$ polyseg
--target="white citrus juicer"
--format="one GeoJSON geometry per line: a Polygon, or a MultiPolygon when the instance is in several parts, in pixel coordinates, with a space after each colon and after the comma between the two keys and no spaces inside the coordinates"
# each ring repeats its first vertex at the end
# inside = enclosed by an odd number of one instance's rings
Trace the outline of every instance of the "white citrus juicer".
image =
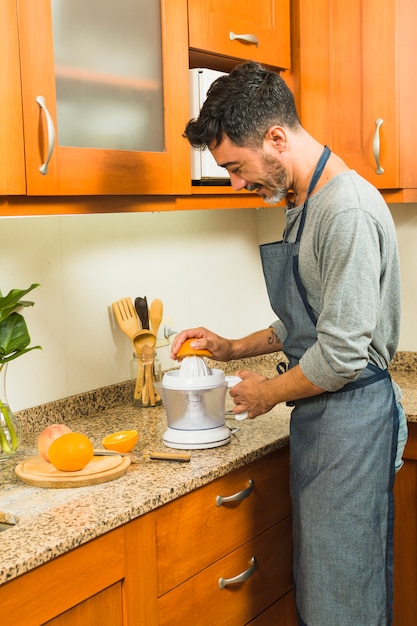
{"type": "Polygon", "coordinates": [[[181,449],[199,449],[216,447],[229,443],[231,438],[231,431],[225,424],[225,398],[228,385],[227,378],[222,370],[208,367],[203,356],[187,356],[182,360],[180,368],[165,373],[161,385],[161,393],[167,414],[168,427],[164,434],[163,440],[166,446],[181,449]]]}

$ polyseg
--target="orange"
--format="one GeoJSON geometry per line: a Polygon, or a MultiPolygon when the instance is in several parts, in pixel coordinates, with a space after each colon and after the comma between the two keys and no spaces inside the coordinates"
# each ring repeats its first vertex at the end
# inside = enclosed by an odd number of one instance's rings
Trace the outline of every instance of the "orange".
{"type": "Polygon", "coordinates": [[[102,440],[102,444],[104,448],[115,451],[120,452],[130,452],[135,446],[138,440],[138,434],[137,430],[126,430],[124,431],[120,431],[107,436],[102,440]]]}
{"type": "Polygon", "coordinates": [[[78,432],[70,432],[59,437],[53,441],[49,448],[48,454],[51,464],[59,470],[64,471],[77,471],[83,469],[92,459],[94,455],[93,447],[92,443],[88,437],[78,432]]]}
{"type": "Polygon", "coordinates": [[[180,348],[177,354],[178,358],[182,359],[187,356],[205,356],[209,357],[213,356],[210,350],[206,349],[197,349],[191,348],[190,343],[196,339],[190,338],[191,339],[186,339],[180,348]]]}

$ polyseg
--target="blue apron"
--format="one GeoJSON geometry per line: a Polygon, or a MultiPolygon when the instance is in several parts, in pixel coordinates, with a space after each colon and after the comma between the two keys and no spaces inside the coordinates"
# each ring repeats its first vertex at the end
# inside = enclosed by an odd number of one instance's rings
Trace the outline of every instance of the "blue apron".
{"type": "MultiPolygon", "coordinates": [[[[299,626],[386,626],[392,623],[393,501],[394,463],[397,446],[398,412],[389,372],[369,364],[356,379],[335,393],[327,392],[315,397],[295,401],[290,424],[290,486],[293,510],[294,560],[294,579],[299,626]]],[[[305,351],[317,341],[316,317],[308,302],[298,270],[298,253],[307,213],[308,199],[322,173],[331,151],[325,147],[312,178],[302,212],[295,243],[277,242],[260,246],[264,275],[272,309],[284,324],[288,334],[282,348],[289,361],[289,367],[296,365],[305,351]]]]}

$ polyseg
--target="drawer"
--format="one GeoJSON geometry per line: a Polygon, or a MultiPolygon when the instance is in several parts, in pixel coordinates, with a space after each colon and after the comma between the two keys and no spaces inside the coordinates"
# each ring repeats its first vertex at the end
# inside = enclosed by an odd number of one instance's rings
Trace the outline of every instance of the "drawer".
{"type": "Polygon", "coordinates": [[[291,589],[293,583],[292,576],[292,549],[291,518],[287,518],[249,542],[158,599],[159,626],[174,626],[185,624],[197,624],[201,626],[217,624],[234,626],[246,624],[291,589]],[[219,578],[229,579],[251,568],[251,558],[255,557],[254,570],[251,576],[243,582],[234,583],[220,589],[219,578]]]}
{"type": "Polygon", "coordinates": [[[156,519],[158,574],[158,595],[161,595],[291,514],[291,505],[289,493],[289,448],[288,446],[247,465],[161,508],[158,512],[156,519]],[[218,507],[216,500],[218,496],[230,496],[247,489],[252,481],[252,487],[249,495],[240,500],[227,502],[218,507]]]}
{"type": "Polygon", "coordinates": [[[297,618],[294,595],[293,591],[292,590],[269,607],[253,620],[249,622],[249,626],[297,626],[298,623],[297,618]]]}

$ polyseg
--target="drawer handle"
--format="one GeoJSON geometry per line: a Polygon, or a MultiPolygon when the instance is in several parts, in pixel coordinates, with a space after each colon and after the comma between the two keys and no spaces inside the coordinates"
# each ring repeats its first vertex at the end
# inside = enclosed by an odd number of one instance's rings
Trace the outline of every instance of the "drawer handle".
{"type": "Polygon", "coordinates": [[[257,37],[255,35],[251,34],[236,34],[232,31],[230,31],[229,36],[230,40],[232,41],[236,40],[246,44],[258,46],[259,42],[257,37]]]}
{"type": "Polygon", "coordinates": [[[37,96],[36,101],[39,106],[44,112],[47,121],[48,139],[48,152],[46,160],[40,167],[39,170],[42,175],[46,175],[48,172],[48,167],[55,145],[55,130],[53,120],[51,115],[46,105],[45,98],[42,96],[37,96]]]}
{"type": "Polygon", "coordinates": [[[382,118],[377,118],[379,119],[375,120],[376,128],[373,140],[373,153],[376,164],[376,168],[375,172],[378,176],[384,173],[384,169],[380,164],[380,128],[384,121],[382,118]]]}
{"type": "Polygon", "coordinates": [[[249,479],[248,483],[248,487],[230,496],[222,496],[218,495],[216,498],[216,504],[218,507],[225,503],[232,502],[240,501],[248,497],[251,493],[253,489],[254,483],[252,479],[249,479]]]}
{"type": "Polygon", "coordinates": [[[252,557],[250,562],[251,564],[249,568],[243,572],[236,576],[231,578],[226,578],[220,577],[218,582],[220,590],[231,584],[235,584],[244,582],[250,578],[255,572],[256,564],[255,557],[252,557]]]}

